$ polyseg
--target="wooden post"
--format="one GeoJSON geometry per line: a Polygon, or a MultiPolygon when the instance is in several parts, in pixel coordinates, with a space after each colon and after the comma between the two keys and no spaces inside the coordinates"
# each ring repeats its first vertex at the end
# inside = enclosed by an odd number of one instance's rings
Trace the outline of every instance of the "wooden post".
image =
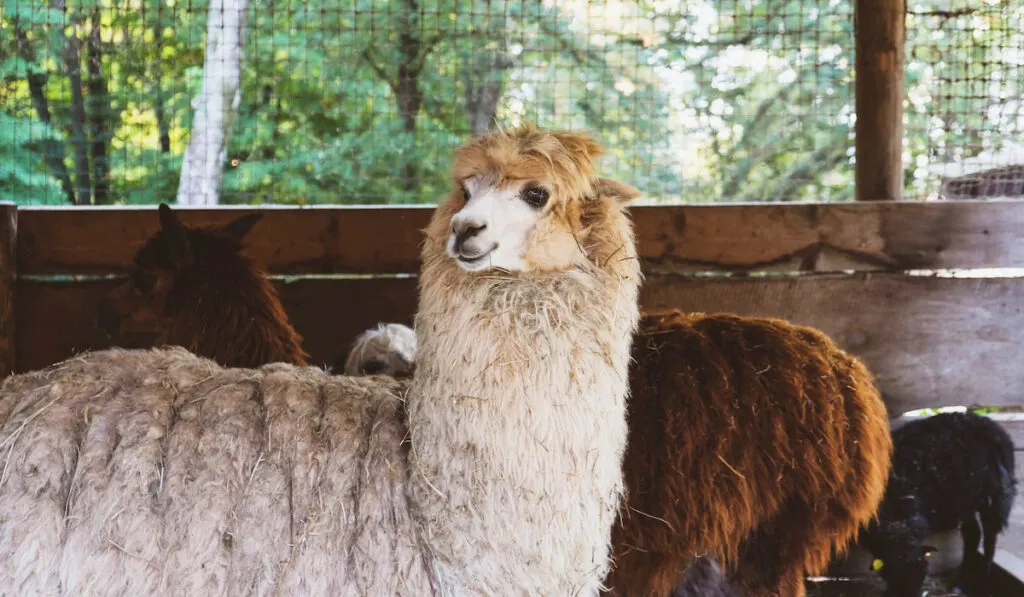
{"type": "Polygon", "coordinates": [[[16,324],[15,299],[17,272],[17,206],[11,203],[0,203],[0,381],[14,371],[16,343],[15,328],[16,324]]]}
{"type": "Polygon", "coordinates": [[[902,151],[903,129],[903,103],[905,96],[905,32],[906,0],[856,0],[855,16],[856,160],[855,196],[857,200],[898,200],[902,198],[903,184],[902,151]]]}

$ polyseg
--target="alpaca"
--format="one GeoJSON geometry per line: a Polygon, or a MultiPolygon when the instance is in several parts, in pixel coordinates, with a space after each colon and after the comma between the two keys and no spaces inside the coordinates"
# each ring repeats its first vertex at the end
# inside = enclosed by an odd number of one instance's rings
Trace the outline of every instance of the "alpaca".
{"type": "Polygon", "coordinates": [[[249,258],[242,254],[243,239],[263,214],[241,216],[225,226],[216,228],[194,228],[183,225],[166,203],[159,206],[160,230],[148,239],[136,254],[131,278],[98,304],[98,323],[122,347],[140,348],[157,345],[178,345],[227,367],[255,367],[275,361],[305,366],[308,356],[301,346],[302,338],[290,324],[276,292],[263,271],[249,258]]]}
{"type": "Polygon", "coordinates": [[[607,582],[614,594],[629,597],[667,596],[692,558],[705,553],[720,560],[740,594],[751,596],[802,597],[806,574],[824,570],[834,553],[843,551],[876,510],[882,497],[890,463],[891,445],[885,408],[868,370],[819,331],[779,320],[728,315],[683,314],[679,311],[644,315],[633,348],[634,364],[630,371],[629,440],[624,463],[627,490],[622,513],[613,532],[614,567],[607,582]]]}
{"type": "Polygon", "coordinates": [[[274,363],[257,369],[227,369],[178,347],[144,350],[112,349],[78,356],[41,371],[9,377],[0,388],[0,452],[6,460],[0,482],[0,584],[21,594],[194,595],[597,595],[609,565],[611,530],[623,488],[621,459],[625,449],[627,377],[641,275],[625,203],[601,194],[593,163],[601,148],[586,135],[522,127],[475,136],[455,153],[453,193],[436,208],[423,243],[419,306],[415,325],[420,344],[413,379],[333,376],[316,368],[274,363]]]}
{"type": "Polygon", "coordinates": [[[876,556],[874,566],[887,584],[886,595],[897,597],[919,596],[928,570],[927,556],[935,549],[922,544],[930,533],[962,528],[964,557],[961,567],[961,584],[970,583],[979,595],[989,595],[991,583],[990,578],[997,537],[1006,528],[1016,494],[1014,444],[1008,433],[994,420],[972,413],[944,413],[908,423],[892,433],[894,449],[892,469],[885,496],[877,516],[862,533],[863,544],[876,556]],[[984,536],[984,553],[977,576],[971,574],[983,532],[984,536]]]}
{"type": "Polygon", "coordinates": [[[414,371],[415,355],[417,348],[417,340],[414,330],[402,324],[379,324],[377,328],[365,331],[356,339],[343,363],[336,363],[333,369],[342,370],[345,375],[385,375],[398,378],[410,377],[414,371]]]}

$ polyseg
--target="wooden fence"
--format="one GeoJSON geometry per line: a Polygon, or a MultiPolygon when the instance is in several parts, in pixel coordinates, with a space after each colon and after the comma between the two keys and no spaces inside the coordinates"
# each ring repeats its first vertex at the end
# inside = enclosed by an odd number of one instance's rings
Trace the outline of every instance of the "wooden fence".
{"type": "MultiPolygon", "coordinates": [[[[1024,405],[1018,386],[1024,361],[1024,277],[946,277],[922,274],[921,270],[1024,268],[1024,202],[862,202],[843,204],[640,206],[632,208],[645,274],[641,303],[645,310],[674,308],[782,317],[821,328],[845,348],[864,358],[879,380],[892,415],[916,408],[955,405],[1024,405]]],[[[359,332],[382,321],[411,322],[416,303],[416,276],[421,234],[432,212],[430,207],[271,208],[248,236],[248,252],[271,271],[291,319],[317,364],[332,362],[359,332]]],[[[38,369],[84,349],[105,347],[110,342],[96,325],[96,304],[130,268],[135,251],[159,227],[155,208],[28,208],[0,207],[0,371],[38,369]]],[[[1020,558],[1000,548],[999,589],[1006,597],[1024,595],[1024,566],[1010,566],[1020,558]]],[[[180,209],[181,219],[191,225],[225,223],[252,209],[180,209]]],[[[1004,421],[1019,447],[1024,448],[1024,421],[1004,421]]],[[[856,549],[842,567],[865,571],[856,549]]],[[[1024,477],[1024,454],[1017,453],[1017,478],[1024,477]]]]}
{"type": "MultiPolygon", "coordinates": [[[[863,202],[843,204],[641,206],[632,208],[646,277],[641,306],[647,310],[674,308],[782,317],[821,328],[850,351],[863,357],[877,376],[893,414],[920,407],[979,403],[989,405],[1024,404],[1017,385],[1024,360],[1024,278],[957,278],[907,274],[917,269],[1024,268],[1024,202],[863,202]]],[[[249,251],[274,274],[289,315],[317,364],[331,362],[359,332],[381,321],[411,322],[416,302],[416,278],[421,232],[431,213],[430,207],[260,208],[266,215],[249,236],[249,251]]],[[[38,369],[85,349],[104,347],[110,342],[95,324],[96,303],[120,280],[109,276],[127,273],[139,244],[159,226],[154,208],[64,209],[2,207],[0,228],[0,360],[4,371],[38,369]]],[[[223,223],[253,209],[182,209],[182,220],[189,224],[223,223]]]]}

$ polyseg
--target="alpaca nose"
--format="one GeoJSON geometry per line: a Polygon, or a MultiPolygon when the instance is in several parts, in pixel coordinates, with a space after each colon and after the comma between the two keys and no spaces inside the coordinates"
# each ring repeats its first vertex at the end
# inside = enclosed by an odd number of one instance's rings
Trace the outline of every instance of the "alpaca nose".
{"type": "Polygon", "coordinates": [[[463,243],[486,229],[487,225],[471,221],[463,220],[453,224],[452,230],[455,235],[455,247],[457,251],[461,251],[463,243]]]}

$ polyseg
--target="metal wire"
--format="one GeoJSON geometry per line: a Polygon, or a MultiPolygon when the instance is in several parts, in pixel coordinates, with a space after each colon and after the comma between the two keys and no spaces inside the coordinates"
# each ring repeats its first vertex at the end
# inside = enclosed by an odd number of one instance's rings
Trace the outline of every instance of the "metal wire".
{"type": "MultiPolygon", "coordinates": [[[[222,203],[431,203],[447,191],[450,151],[467,136],[493,125],[532,121],[542,126],[591,130],[608,149],[604,173],[640,187],[648,198],[672,202],[846,200],[853,198],[853,2],[837,0],[247,0],[237,112],[223,158],[222,203]]],[[[1,7],[0,162],[0,199],[49,203],[149,203],[175,199],[182,160],[193,131],[219,128],[223,122],[207,115],[193,123],[203,83],[210,1],[225,12],[241,0],[7,0],[1,7]]],[[[911,3],[908,25],[906,157],[908,196],[936,196],[942,178],[960,168],[1018,163],[1000,153],[1022,132],[1022,1],[930,0],[911,3]]]]}

